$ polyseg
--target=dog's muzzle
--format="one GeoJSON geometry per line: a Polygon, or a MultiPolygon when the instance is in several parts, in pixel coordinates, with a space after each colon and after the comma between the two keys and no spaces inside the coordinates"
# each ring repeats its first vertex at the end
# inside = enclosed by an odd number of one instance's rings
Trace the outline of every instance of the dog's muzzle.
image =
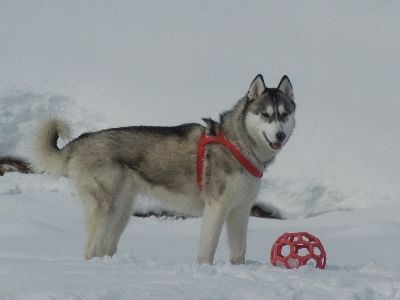
{"type": "Polygon", "coordinates": [[[268,138],[265,132],[263,132],[263,134],[265,138],[269,145],[272,149],[277,151],[281,149],[283,145],[282,143],[286,137],[286,134],[282,132],[278,132],[277,134],[277,138],[279,142],[275,143],[272,143],[268,138]],[[278,137],[279,134],[279,139],[278,137]]]}

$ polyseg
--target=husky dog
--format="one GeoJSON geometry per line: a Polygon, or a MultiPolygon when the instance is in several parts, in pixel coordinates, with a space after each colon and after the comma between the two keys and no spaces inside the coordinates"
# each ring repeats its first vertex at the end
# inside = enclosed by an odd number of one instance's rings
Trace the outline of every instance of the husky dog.
{"type": "Polygon", "coordinates": [[[111,256],[116,253],[118,241],[130,218],[135,196],[140,193],[160,199],[171,210],[191,215],[203,216],[198,257],[199,264],[212,264],[222,227],[226,222],[230,251],[230,259],[233,264],[245,263],[247,226],[250,211],[260,187],[260,178],[253,176],[223,144],[208,144],[205,150],[204,163],[200,173],[204,180],[201,186],[198,182],[198,141],[202,135],[215,136],[224,135],[224,139],[236,147],[246,159],[262,173],[272,161],[291,135],[295,124],[294,116],[295,108],[292,86],[287,75],[283,76],[277,88],[266,88],[262,75],[257,75],[251,84],[248,93],[231,109],[221,114],[219,123],[205,118],[206,126],[195,123],[185,124],[173,127],[160,127],[140,126],[115,128],[86,133],[71,141],[60,150],[57,145],[58,137],[68,139],[69,133],[68,125],[57,119],[47,120],[38,130],[33,146],[35,168],[55,176],[64,176],[70,178],[77,192],[83,201],[87,231],[87,238],[85,258],[111,256]]]}

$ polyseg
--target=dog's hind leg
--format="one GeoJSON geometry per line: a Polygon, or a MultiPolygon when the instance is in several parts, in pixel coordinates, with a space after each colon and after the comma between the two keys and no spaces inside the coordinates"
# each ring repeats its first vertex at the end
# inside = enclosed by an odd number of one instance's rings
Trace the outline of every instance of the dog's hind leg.
{"type": "Polygon", "coordinates": [[[120,193],[120,194],[113,217],[115,221],[109,238],[109,246],[111,247],[110,252],[115,253],[117,250],[117,246],[120,238],[130,219],[132,215],[134,198],[135,194],[134,190],[130,189],[126,189],[120,193]]]}
{"type": "Polygon", "coordinates": [[[118,195],[114,205],[110,207],[99,205],[98,201],[91,195],[87,195],[84,200],[85,202],[85,209],[87,232],[87,241],[85,255],[86,260],[94,257],[113,256],[117,250],[117,245],[120,237],[127,224],[132,213],[133,197],[133,193],[129,198],[127,194],[123,196],[118,195]]]}
{"type": "Polygon", "coordinates": [[[87,233],[87,240],[85,254],[85,259],[90,259],[94,257],[101,257],[107,255],[111,256],[113,254],[110,248],[108,238],[112,230],[113,224],[112,220],[113,212],[113,207],[108,207],[101,204],[96,197],[92,194],[88,194],[82,196],[84,203],[85,217],[86,221],[87,233]]]}
{"type": "Polygon", "coordinates": [[[120,237],[129,220],[132,210],[134,195],[134,191],[125,184],[124,175],[120,174],[112,178],[113,177],[101,178],[86,178],[85,184],[81,186],[80,195],[83,200],[87,231],[87,239],[85,255],[86,260],[95,257],[110,256],[114,255],[117,249],[117,244],[120,237]]]}

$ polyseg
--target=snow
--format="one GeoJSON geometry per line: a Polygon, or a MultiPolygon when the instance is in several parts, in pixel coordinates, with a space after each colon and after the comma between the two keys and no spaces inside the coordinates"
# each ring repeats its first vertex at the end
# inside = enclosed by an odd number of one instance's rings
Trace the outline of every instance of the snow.
{"type": "Polygon", "coordinates": [[[79,130],[80,133],[93,130],[100,127],[106,127],[107,121],[98,114],[85,110],[71,100],[63,96],[55,95],[14,92],[13,94],[9,94],[4,96],[0,96],[0,155],[10,155],[12,154],[26,157],[30,155],[30,146],[31,138],[38,125],[38,121],[53,116],[62,116],[72,124],[74,131],[79,130]]]}
{"type": "MultiPolygon", "coordinates": [[[[83,259],[84,227],[80,201],[65,178],[55,180],[42,175],[5,174],[0,180],[0,299],[400,299],[400,201],[398,150],[400,146],[399,93],[400,33],[399,3],[371,3],[351,1],[346,3],[260,2],[110,2],[99,5],[95,2],[27,2],[10,1],[0,3],[0,31],[2,71],[0,75],[0,155],[15,155],[29,158],[31,136],[41,118],[51,115],[62,116],[73,125],[75,137],[83,132],[114,126],[137,125],[169,125],[196,121],[205,116],[216,117],[244,94],[255,75],[262,72],[268,86],[276,85],[286,72],[293,83],[297,105],[295,134],[265,175],[258,200],[279,211],[285,220],[251,218],[249,226],[247,260],[246,265],[234,266],[229,264],[225,231],[222,235],[214,266],[199,266],[196,261],[201,219],[141,218],[133,217],[122,237],[117,254],[113,258],[83,259]],[[269,262],[270,247],[283,232],[308,231],[320,238],[327,252],[327,268],[319,271],[309,266],[293,271],[274,267],[269,262]]],[[[155,200],[142,198],[136,209],[160,206],[155,200]]]]}
{"type": "Polygon", "coordinates": [[[400,221],[397,211],[385,208],[363,209],[342,211],[338,210],[311,218],[290,220],[273,220],[250,218],[247,261],[246,265],[234,266],[227,262],[228,253],[225,232],[221,238],[215,265],[199,266],[195,260],[201,219],[189,219],[183,220],[148,218],[132,218],[122,238],[117,255],[112,258],[99,258],[86,262],[83,258],[84,232],[80,202],[73,194],[66,179],[51,182],[43,175],[8,174],[0,180],[0,237],[1,243],[0,264],[1,299],[209,299],[399,299],[400,281],[400,266],[398,258],[400,247],[398,236],[400,221]],[[309,266],[296,270],[286,270],[272,266],[268,260],[270,248],[275,240],[282,232],[306,230],[320,237],[328,254],[328,264],[326,270],[317,270],[309,266]]]}

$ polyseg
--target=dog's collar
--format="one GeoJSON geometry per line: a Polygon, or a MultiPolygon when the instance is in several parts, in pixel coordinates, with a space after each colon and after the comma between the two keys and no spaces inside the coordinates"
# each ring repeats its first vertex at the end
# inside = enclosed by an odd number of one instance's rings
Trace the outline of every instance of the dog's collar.
{"type": "Polygon", "coordinates": [[[267,165],[273,161],[274,157],[273,157],[267,161],[263,162],[258,158],[252,149],[252,148],[249,147],[247,148],[249,152],[254,159],[261,168],[264,169],[268,166],[267,165]]]}
{"type": "Polygon", "coordinates": [[[260,178],[263,176],[263,172],[258,169],[254,164],[247,159],[235,145],[225,138],[222,131],[216,136],[208,136],[204,130],[199,139],[197,149],[197,163],[196,167],[197,173],[197,182],[199,187],[202,188],[204,184],[203,180],[204,170],[204,165],[206,145],[212,143],[220,144],[226,147],[231,153],[249,173],[258,178],[260,178]]]}

